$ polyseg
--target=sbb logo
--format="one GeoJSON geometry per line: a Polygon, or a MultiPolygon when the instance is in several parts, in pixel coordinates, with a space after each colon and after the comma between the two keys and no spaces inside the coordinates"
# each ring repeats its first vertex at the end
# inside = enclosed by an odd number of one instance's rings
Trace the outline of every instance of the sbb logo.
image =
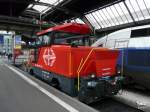
{"type": "Polygon", "coordinates": [[[56,61],[56,56],[52,48],[46,48],[44,51],[43,57],[44,61],[45,64],[51,67],[53,66],[55,61],[56,61]]]}

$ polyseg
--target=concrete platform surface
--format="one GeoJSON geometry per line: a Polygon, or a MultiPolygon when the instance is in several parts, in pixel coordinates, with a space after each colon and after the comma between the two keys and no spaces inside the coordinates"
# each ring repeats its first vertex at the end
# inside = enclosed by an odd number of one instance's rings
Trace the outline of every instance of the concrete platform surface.
{"type": "Polygon", "coordinates": [[[5,64],[2,62],[0,62],[0,112],[69,112],[95,112],[97,111],[92,108],[61,92],[37,79],[22,71],[12,66],[5,64]]]}

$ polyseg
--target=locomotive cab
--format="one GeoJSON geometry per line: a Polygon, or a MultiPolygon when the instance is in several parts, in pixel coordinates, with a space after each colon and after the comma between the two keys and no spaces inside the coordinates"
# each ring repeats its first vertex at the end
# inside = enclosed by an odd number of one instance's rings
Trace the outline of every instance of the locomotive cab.
{"type": "Polygon", "coordinates": [[[30,63],[31,67],[30,68],[30,72],[55,86],[59,88],[66,93],[72,96],[78,96],[79,100],[86,103],[91,103],[94,101],[117,94],[120,89],[120,84],[121,78],[116,72],[116,68],[117,58],[119,54],[119,51],[115,50],[108,49],[102,48],[90,47],[96,37],[91,36],[91,32],[89,27],[87,25],[71,23],[67,23],[63,25],[59,25],[37,33],[38,36],[33,49],[31,49],[30,63]]]}
{"type": "Polygon", "coordinates": [[[96,39],[95,37],[90,34],[84,34],[82,35],[68,32],[58,31],[51,31],[53,32],[49,32],[45,34],[39,35],[36,40],[35,44],[37,47],[41,47],[55,45],[69,45],[74,46],[72,45],[81,46],[90,46],[96,39]]]}

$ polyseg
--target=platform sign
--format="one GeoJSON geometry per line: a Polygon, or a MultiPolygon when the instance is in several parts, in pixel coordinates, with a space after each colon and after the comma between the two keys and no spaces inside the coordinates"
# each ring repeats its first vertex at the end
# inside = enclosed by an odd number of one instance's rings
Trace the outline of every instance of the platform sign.
{"type": "Polygon", "coordinates": [[[0,44],[4,44],[4,36],[2,35],[0,35],[0,44]]]}
{"type": "Polygon", "coordinates": [[[21,49],[21,36],[20,35],[16,35],[15,40],[15,49],[21,49]]]}

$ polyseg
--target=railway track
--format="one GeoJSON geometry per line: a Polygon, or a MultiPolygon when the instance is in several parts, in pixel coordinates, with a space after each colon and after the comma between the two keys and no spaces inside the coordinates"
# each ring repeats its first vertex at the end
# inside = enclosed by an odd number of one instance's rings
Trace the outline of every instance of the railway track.
{"type": "Polygon", "coordinates": [[[100,112],[144,112],[140,110],[139,110],[124,104],[117,101],[114,101],[116,100],[109,98],[111,99],[105,99],[98,102],[92,103],[94,104],[88,105],[99,111],[100,112]]]}

